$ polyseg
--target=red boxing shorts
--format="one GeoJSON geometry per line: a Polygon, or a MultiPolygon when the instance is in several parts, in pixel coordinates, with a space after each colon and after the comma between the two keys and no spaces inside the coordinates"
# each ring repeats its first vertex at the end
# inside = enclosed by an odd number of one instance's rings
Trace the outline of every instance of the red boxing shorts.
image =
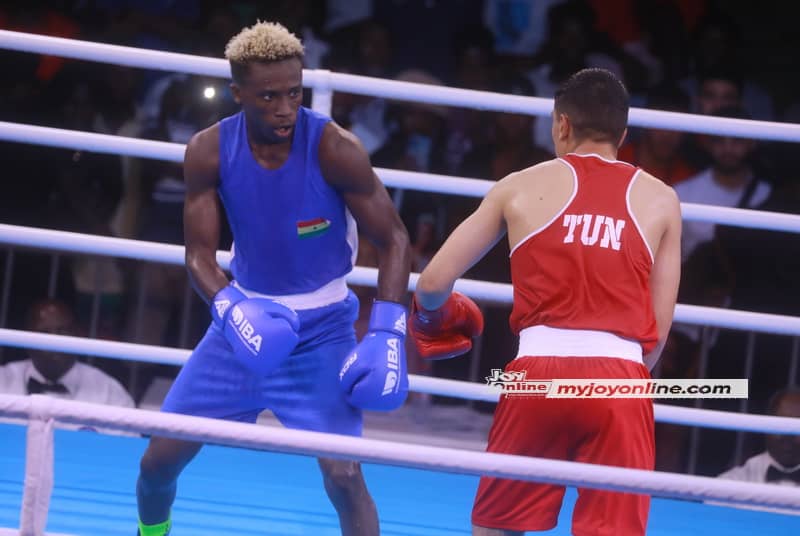
{"type": "MultiPolygon", "coordinates": [[[[503,395],[497,405],[486,451],[493,452],[651,470],[654,466],[654,424],[652,398],[549,398],[519,395],[503,395]]],[[[484,527],[520,531],[545,531],[556,526],[565,490],[564,486],[483,476],[480,481],[472,513],[472,524],[484,527]]],[[[650,496],[579,487],[579,496],[574,507],[572,529],[575,536],[644,536],[648,517],[650,496]]],[[[649,373],[644,365],[627,359],[603,357],[520,357],[507,364],[506,371],[525,371],[527,379],[650,379],[649,373]]]]}

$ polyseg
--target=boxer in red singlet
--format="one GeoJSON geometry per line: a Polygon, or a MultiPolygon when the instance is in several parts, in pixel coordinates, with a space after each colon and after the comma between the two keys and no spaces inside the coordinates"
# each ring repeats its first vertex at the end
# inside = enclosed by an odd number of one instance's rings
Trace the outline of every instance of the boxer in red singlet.
{"type": "MultiPolygon", "coordinates": [[[[505,371],[524,371],[527,379],[585,378],[646,379],[659,356],[671,325],[680,275],[681,207],[674,191],[658,179],[629,164],[615,159],[626,132],[629,100],[625,86],[608,71],[590,68],[573,74],[555,95],[552,133],[558,158],[507,176],[491,189],[478,209],[455,230],[418,279],[409,329],[422,356],[433,359],[446,358],[465,352],[483,324],[479,309],[467,298],[451,291],[455,281],[507,233],[509,241],[514,302],[509,324],[520,340],[518,355],[506,367],[505,371]]],[[[502,395],[489,436],[488,451],[652,470],[654,463],[653,410],[651,398],[551,398],[502,395]]],[[[564,492],[564,486],[485,477],[480,482],[472,513],[474,536],[512,535],[552,529],[556,524],[564,492]]],[[[573,515],[572,534],[580,536],[633,536],[645,533],[649,507],[649,496],[580,488],[573,515]]]]}

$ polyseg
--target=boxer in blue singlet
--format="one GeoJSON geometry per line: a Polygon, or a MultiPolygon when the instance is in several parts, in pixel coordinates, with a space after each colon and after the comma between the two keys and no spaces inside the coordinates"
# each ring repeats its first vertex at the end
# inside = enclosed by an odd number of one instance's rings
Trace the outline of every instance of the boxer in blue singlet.
{"type": "MultiPolygon", "coordinates": [[[[184,229],[187,268],[196,291],[209,302],[212,322],[167,395],[161,411],[254,423],[261,410],[270,409],[285,427],[358,436],[362,433],[362,410],[392,410],[404,402],[408,387],[404,348],[406,309],[401,303],[406,295],[410,268],[408,235],[387,193],[372,170],[367,153],[356,138],[324,116],[301,106],[303,44],[281,25],[260,22],[232,38],[225,51],[231,66],[232,91],[241,111],[200,132],[187,145],[184,163],[185,182],[184,229]],[[344,282],[357,254],[357,227],[379,250],[378,296],[372,306],[369,332],[358,344],[353,327],[359,304],[344,282]],[[234,236],[231,281],[219,266],[216,258],[223,207],[234,236]]],[[[140,536],[162,536],[169,533],[178,475],[202,447],[198,443],[153,436],[141,460],[137,491],[140,536]]],[[[379,535],[378,516],[357,462],[319,459],[326,490],[339,516],[342,535],[379,535]]]]}

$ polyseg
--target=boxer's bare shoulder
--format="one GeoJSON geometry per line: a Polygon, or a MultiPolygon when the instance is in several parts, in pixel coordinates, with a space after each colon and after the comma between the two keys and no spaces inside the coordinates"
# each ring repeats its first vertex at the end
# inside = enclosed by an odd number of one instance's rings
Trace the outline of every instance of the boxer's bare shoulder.
{"type": "Polygon", "coordinates": [[[629,197],[630,209],[640,228],[651,250],[655,252],[659,249],[661,238],[668,229],[678,227],[674,232],[680,233],[681,213],[680,202],[674,189],[654,176],[644,171],[640,171],[631,187],[629,197]]]}
{"type": "Polygon", "coordinates": [[[515,244],[533,230],[538,229],[545,225],[565,207],[574,193],[576,185],[571,168],[560,160],[553,159],[508,175],[496,187],[499,201],[502,205],[510,244],[515,244]]]}

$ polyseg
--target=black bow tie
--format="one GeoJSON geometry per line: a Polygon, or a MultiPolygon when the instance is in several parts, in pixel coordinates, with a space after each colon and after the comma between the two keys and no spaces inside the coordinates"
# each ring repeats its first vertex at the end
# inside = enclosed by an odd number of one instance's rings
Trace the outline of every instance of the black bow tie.
{"type": "Polygon", "coordinates": [[[783,471],[771,464],[768,468],[766,475],[766,482],[776,482],[784,480],[792,481],[798,485],[800,485],[800,468],[790,472],[783,471]]]}
{"type": "Polygon", "coordinates": [[[31,377],[27,383],[27,390],[28,394],[54,393],[67,394],[69,393],[68,389],[61,383],[41,382],[31,377]]]}

